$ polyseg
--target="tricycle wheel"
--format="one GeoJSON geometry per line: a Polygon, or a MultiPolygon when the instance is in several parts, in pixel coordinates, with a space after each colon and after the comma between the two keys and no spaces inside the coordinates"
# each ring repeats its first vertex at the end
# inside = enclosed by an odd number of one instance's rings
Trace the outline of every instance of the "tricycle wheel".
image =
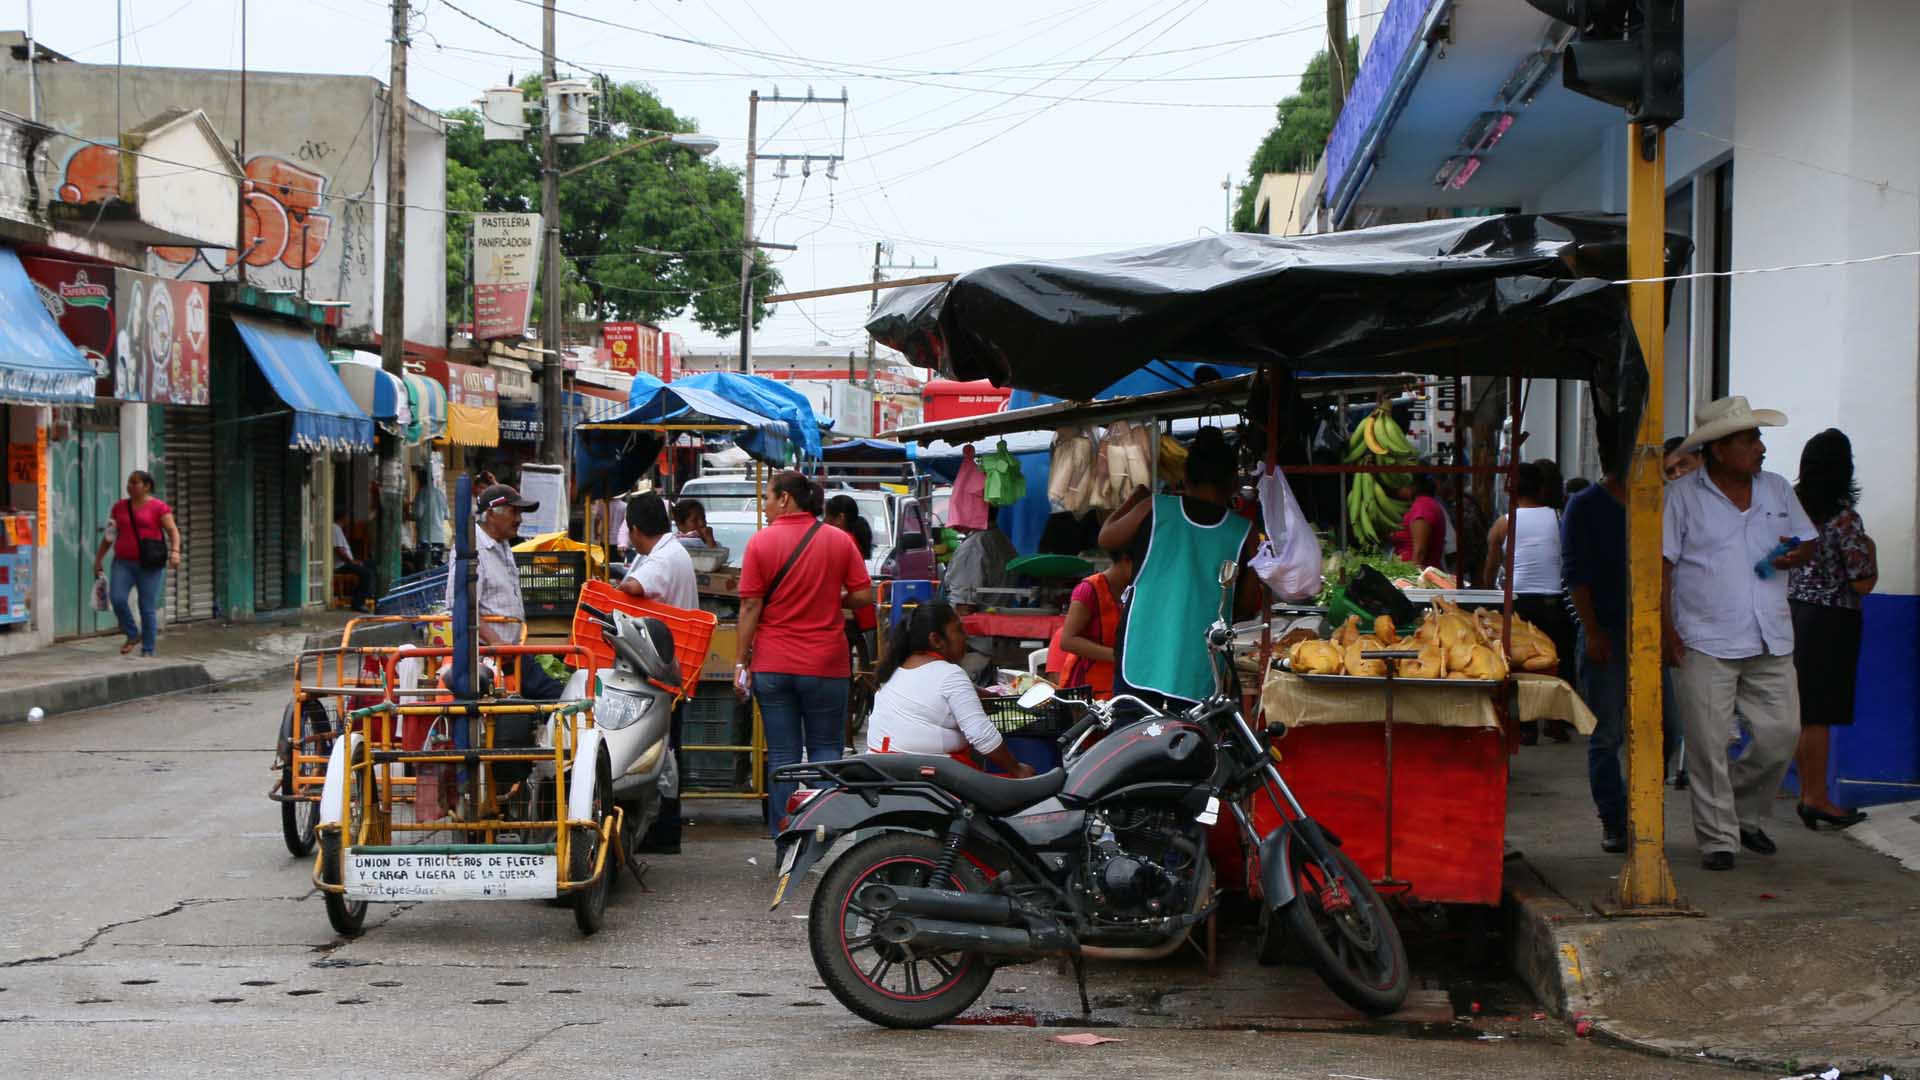
{"type": "MultiPolygon", "coordinates": [[[[603,749],[598,757],[595,770],[591,816],[594,826],[572,826],[569,842],[569,880],[580,881],[592,875],[602,847],[603,825],[612,808],[612,782],[610,760],[603,749]]],[[[593,884],[573,893],[573,906],[576,923],[581,933],[591,935],[601,929],[612,879],[618,867],[617,852],[609,850],[599,877],[593,884]]]]}
{"type": "Polygon", "coordinates": [[[281,759],[281,821],[284,841],[289,852],[296,857],[312,855],[319,809],[317,800],[294,800],[296,778],[317,776],[324,772],[324,766],[316,762],[295,770],[294,754],[297,750],[316,757],[317,744],[310,746],[301,741],[301,736],[331,729],[331,722],[324,704],[318,701],[306,701],[302,707],[303,725],[295,731],[293,702],[289,702],[285,709],[280,736],[281,759]]]}
{"type": "MultiPolygon", "coordinates": [[[[363,931],[368,905],[366,901],[351,901],[343,893],[323,892],[324,903],[329,922],[335,931],[345,936],[357,936],[363,931]]],[[[338,833],[329,833],[320,842],[322,854],[322,880],[329,884],[340,884],[342,877],[341,870],[340,839],[338,833]]]]}
{"type": "Polygon", "coordinates": [[[1296,897],[1282,909],[1281,917],[1310,964],[1336,994],[1353,1007],[1372,1015],[1384,1015],[1400,1009],[1410,989],[1410,976],[1404,945],[1391,915],[1375,889],[1353,860],[1339,849],[1326,844],[1327,862],[1318,859],[1296,833],[1289,833],[1290,871],[1296,897]]]}

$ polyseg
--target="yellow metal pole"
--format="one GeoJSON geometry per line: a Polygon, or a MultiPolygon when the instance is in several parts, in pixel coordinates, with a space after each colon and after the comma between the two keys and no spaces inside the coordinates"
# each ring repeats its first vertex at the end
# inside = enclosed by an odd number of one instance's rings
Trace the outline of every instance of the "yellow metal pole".
{"type": "MultiPolygon", "coordinates": [[[[1618,880],[1616,901],[1623,907],[1671,907],[1677,903],[1677,894],[1665,852],[1662,663],[1661,650],[1662,518],[1663,480],[1665,284],[1629,285],[1632,317],[1650,380],[1631,460],[1626,465],[1629,559],[1630,622],[1627,646],[1627,768],[1630,845],[1627,862],[1618,880]]],[[[1628,219],[1628,277],[1642,279],[1661,277],[1664,272],[1665,165],[1664,132],[1635,123],[1629,126],[1628,219]]]]}

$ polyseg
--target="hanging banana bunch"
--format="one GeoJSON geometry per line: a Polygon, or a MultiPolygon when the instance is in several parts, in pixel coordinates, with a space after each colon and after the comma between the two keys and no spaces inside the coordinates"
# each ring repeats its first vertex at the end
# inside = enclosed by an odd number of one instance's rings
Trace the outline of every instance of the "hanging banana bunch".
{"type": "MultiPolygon", "coordinates": [[[[1364,547],[1378,547],[1400,526],[1409,504],[1392,495],[1412,481],[1409,472],[1352,474],[1347,503],[1347,515],[1353,537],[1364,547]]],[[[1417,463],[1418,455],[1387,407],[1381,406],[1354,427],[1343,461],[1349,464],[1382,465],[1393,466],[1417,463]]]]}

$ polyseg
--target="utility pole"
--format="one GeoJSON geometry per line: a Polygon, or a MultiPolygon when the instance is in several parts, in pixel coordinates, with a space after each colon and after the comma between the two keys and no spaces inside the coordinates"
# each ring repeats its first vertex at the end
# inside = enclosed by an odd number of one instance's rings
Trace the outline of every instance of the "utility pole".
{"type": "MultiPolygon", "coordinates": [[[[387,132],[386,206],[382,335],[382,369],[398,379],[404,371],[405,327],[404,289],[405,265],[407,56],[409,20],[409,0],[392,0],[387,132]]],[[[406,480],[401,462],[399,438],[391,433],[378,431],[380,500],[375,574],[383,589],[399,576],[406,480]]]]}
{"type": "Polygon", "coordinates": [[[564,430],[564,366],[562,354],[563,309],[561,251],[561,217],[559,205],[557,148],[551,104],[553,99],[547,89],[556,79],[555,40],[556,0],[543,0],[542,92],[548,106],[543,112],[542,145],[542,210],[544,233],[544,295],[542,325],[542,462],[551,465],[565,464],[567,445],[564,430]]]}
{"type": "MultiPolygon", "coordinates": [[[[874,370],[876,355],[876,345],[875,340],[870,332],[866,350],[866,385],[869,392],[875,389],[875,377],[874,370]]],[[[885,241],[876,241],[874,247],[873,281],[876,286],[883,280],[882,275],[881,259],[885,245],[885,241]]],[[[878,288],[871,293],[869,308],[870,316],[877,306],[878,288]]]]}
{"type": "Polygon", "coordinates": [[[754,221],[754,204],[757,151],[757,118],[760,96],[756,89],[749,94],[749,120],[746,156],[744,195],[743,240],[741,263],[741,313],[739,371],[744,374],[751,374],[751,339],[754,291],[752,278],[755,252],[754,221]]]}
{"type": "Polygon", "coordinates": [[[1327,0],[1327,29],[1330,85],[1329,89],[1330,129],[1337,127],[1351,83],[1352,73],[1347,70],[1347,49],[1346,45],[1347,5],[1346,0],[1327,0]]]}

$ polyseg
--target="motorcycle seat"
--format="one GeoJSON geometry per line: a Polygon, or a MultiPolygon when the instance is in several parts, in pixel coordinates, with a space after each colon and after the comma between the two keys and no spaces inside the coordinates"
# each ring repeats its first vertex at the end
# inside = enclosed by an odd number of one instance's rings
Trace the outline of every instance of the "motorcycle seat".
{"type": "Polygon", "coordinates": [[[1012,814],[1056,795],[1064,788],[1066,772],[1058,768],[1030,778],[1016,779],[984,772],[944,756],[888,753],[858,755],[862,761],[887,778],[902,781],[929,781],[985,812],[996,815],[1012,814]]]}

